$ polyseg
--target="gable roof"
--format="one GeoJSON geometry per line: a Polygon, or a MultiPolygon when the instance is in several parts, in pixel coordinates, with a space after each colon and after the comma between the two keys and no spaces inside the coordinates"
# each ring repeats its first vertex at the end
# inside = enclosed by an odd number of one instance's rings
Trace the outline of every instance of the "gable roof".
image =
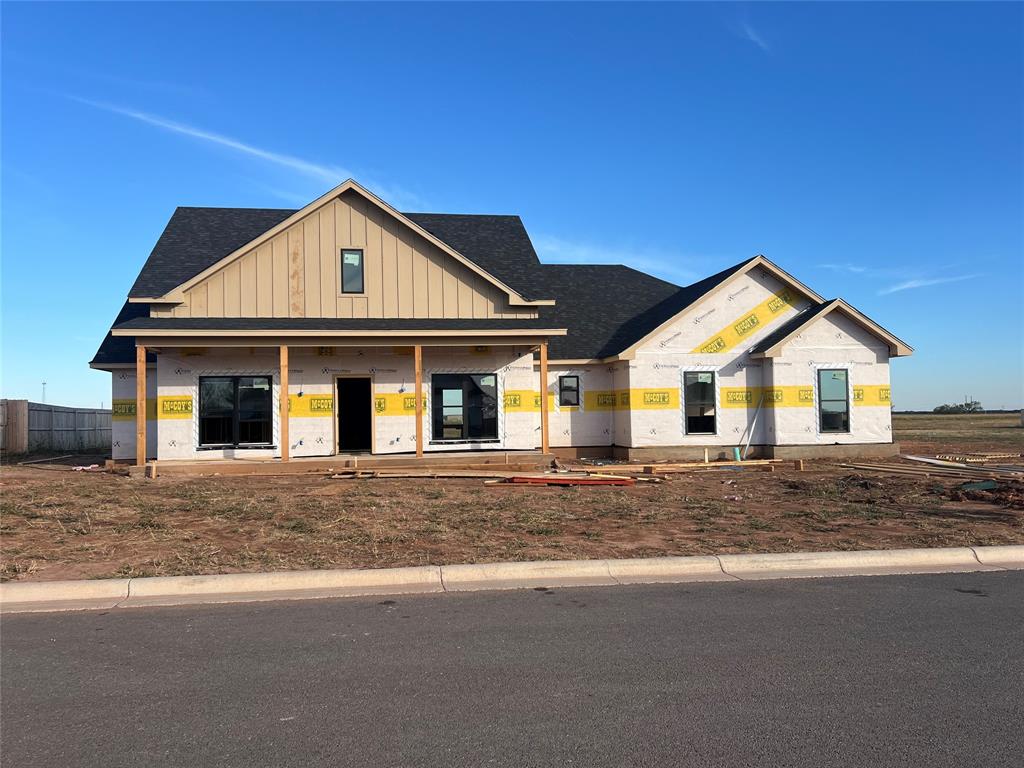
{"type": "MultiPolygon", "coordinates": [[[[568,336],[553,336],[550,341],[551,360],[626,359],[661,327],[728,282],[758,266],[810,297],[815,304],[771,333],[756,348],[765,357],[820,313],[832,310],[831,304],[762,256],[750,258],[684,288],[623,265],[541,264],[521,219],[514,215],[400,213],[350,180],[302,209],[271,209],[183,207],[176,209],[141,271],[114,325],[120,327],[118,336],[107,335],[91,364],[100,368],[134,361],[133,338],[125,332],[184,325],[179,319],[150,319],[148,303],[178,292],[222,264],[294,223],[315,207],[350,189],[359,193],[468,266],[518,298],[516,303],[537,306],[537,322],[516,324],[519,328],[568,329],[568,336]]],[[[197,326],[271,331],[285,328],[289,321],[278,318],[231,318],[213,322],[200,319],[197,326]]],[[[909,354],[910,348],[844,302],[843,311],[889,342],[895,354],[909,354]]],[[[443,328],[444,320],[426,320],[420,329],[443,328]]],[[[308,319],[302,322],[326,327],[327,320],[308,319]]],[[[400,321],[380,320],[381,325],[394,325],[400,321]]]]}
{"type": "Polygon", "coordinates": [[[248,243],[294,214],[294,209],[217,208],[205,207],[178,207],[171,217],[129,292],[129,298],[146,298],[163,296],[177,286],[208,268],[227,255],[248,243]]]}
{"type": "Polygon", "coordinates": [[[775,357],[780,354],[783,346],[815,321],[837,310],[848,317],[869,332],[887,343],[891,357],[908,356],[914,351],[911,347],[839,297],[831,300],[819,302],[808,307],[770,333],[749,350],[753,357],[775,357]]]}
{"type": "Polygon", "coordinates": [[[687,287],[681,287],[623,265],[542,265],[541,273],[556,298],[555,306],[541,308],[540,316],[550,318],[550,325],[569,328],[569,334],[565,337],[550,340],[550,356],[554,359],[597,359],[614,356],[652,332],[740,270],[748,261],[744,261],[687,287]]]}
{"type": "Polygon", "coordinates": [[[446,214],[433,213],[405,213],[404,215],[502,281],[528,299],[554,298],[540,275],[541,263],[520,217],[516,215],[446,214]]]}
{"type": "Polygon", "coordinates": [[[513,305],[539,306],[551,302],[545,299],[527,299],[515,289],[406,216],[351,179],[349,179],[300,209],[293,211],[282,220],[230,252],[221,255],[200,271],[189,276],[161,294],[148,296],[130,295],[128,300],[140,302],[178,302],[185,291],[228,264],[273,238],[329,202],[345,193],[351,193],[360,196],[406,226],[454,259],[507,294],[509,303],[513,305]]]}

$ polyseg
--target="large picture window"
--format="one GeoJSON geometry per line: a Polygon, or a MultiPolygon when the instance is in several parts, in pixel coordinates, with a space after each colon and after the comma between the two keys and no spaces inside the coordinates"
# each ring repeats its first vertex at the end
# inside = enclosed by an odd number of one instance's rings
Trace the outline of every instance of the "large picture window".
{"type": "Polygon", "coordinates": [[[820,369],[818,373],[818,391],[820,430],[824,433],[849,433],[849,404],[848,371],[841,369],[820,369]]]}
{"type": "Polygon", "coordinates": [[[212,377],[201,377],[199,381],[199,445],[203,447],[268,446],[272,443],[272,389],[270,376],[216,376],[212,377]]]}
{"type": "Polygon", "coordinates": [[[364,284],[363,249],[342,249],[341,254],[341,273],[342,279],[341,283],[342,293],[347,294],[362,294],[364,290],[364,284]]]}
{"type": "Polygon", "coordinates": [[[432,440],[439,441],[497,440],[497,390],[495,374],[433,374],[432,379],[432,440]]]}
{"type": "Polygon", "coordinates": [[[715,378],[714,372],[704,372],[686,371],[684,375],[684,399],[686,434],[704,434],[711,435],[716,434],[716,411],[715,378]]]}

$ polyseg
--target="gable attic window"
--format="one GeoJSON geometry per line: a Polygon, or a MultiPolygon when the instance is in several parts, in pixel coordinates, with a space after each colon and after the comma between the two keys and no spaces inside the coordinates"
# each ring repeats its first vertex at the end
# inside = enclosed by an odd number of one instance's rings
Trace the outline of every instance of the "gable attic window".
{"type": "Polygon", "coordinates": [[[341,260],[342,294],[364,294],[364,284],[363,249],[342,249],[341,254],[341,260]]]}
{"type": "Polygon", "coordinates": [[[570,407],[579,406],[579,377],[576,375],[565,375],[559,377],[559,405],[565,407],[570,407]]]}

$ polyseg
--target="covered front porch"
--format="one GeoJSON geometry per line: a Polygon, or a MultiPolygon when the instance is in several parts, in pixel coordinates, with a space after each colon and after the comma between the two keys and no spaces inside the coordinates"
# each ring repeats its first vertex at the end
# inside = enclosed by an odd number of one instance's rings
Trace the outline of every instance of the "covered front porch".
{"type": "Polygon", "coordinates": [[[228,473],[297,464],[296,471],[310,471],[314,462],[339,468],[372,462],[444,462],[450,457],[460,464],[508,459],[513,452],[534,463],[549,453],[549,409],[539,406],[548,390],[547,339],[560,331],[547,329],[515,329],[468,332],[432,329],[416,332],[308,333],[228,333],[192,328],[186,335],[179,329],[135,334],[135,464],[157,459],[165,473],[174,465],[204,464],[228,473]]]}

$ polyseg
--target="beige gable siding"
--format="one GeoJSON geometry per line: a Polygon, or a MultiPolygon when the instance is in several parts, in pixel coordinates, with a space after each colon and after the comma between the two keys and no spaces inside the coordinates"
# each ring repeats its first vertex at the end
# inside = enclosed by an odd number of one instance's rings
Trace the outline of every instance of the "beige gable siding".
{"type": "Polygon", "coordinates": [[[168,309],[153,308],[153,316],[199,317],[450,318],[535,318],[536,309],[510,306],[504,292],[457,261],[379,207],[353,193],[346,193],[323,206],[258,248],[252,250],[186,291],[183,304],[168,309]],[[364,295],[341,295],[339,276],[341,249],[360,248],[364,251],[364,295]]]}

